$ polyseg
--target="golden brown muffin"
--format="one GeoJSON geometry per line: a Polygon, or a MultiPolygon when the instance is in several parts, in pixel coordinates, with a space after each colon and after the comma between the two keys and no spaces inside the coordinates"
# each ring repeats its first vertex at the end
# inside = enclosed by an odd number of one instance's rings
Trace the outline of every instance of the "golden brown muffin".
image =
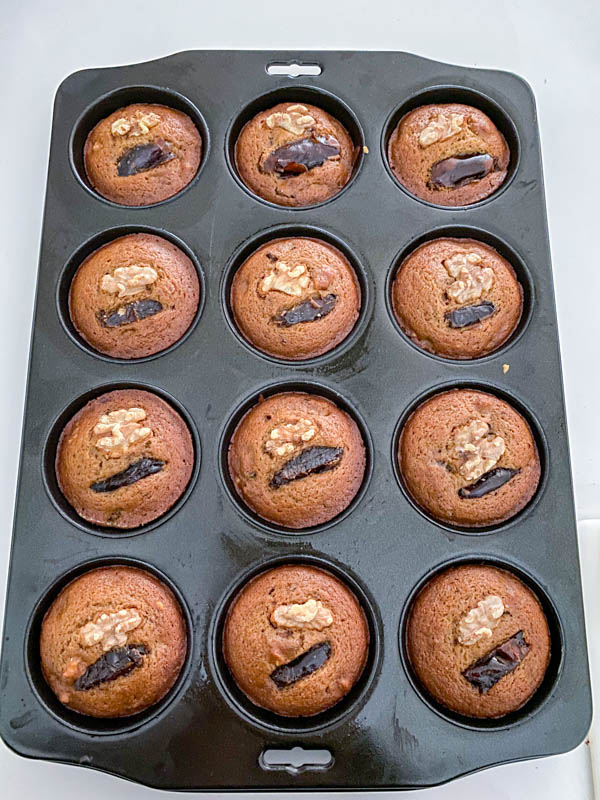
{"type": "Polygon", "coordinates": [[[338,703],[357,682],[365,666],[369,644],[369,631],[364,612],[354,594],[338,579],[322,569],[304,565],[286,565],[268,570],[249,582],[235,598],[228,612],[223,635],[223,649],[225,660],[237,684],[253,703],[283,716],[303,717],[317,714],[338,703]]]}
{"type": "Polygon", "coordinates": [[[186,626],[180,606],[170,589],[152,575],[140,569],[122,566],[110,566],[91,570],[68,584],[59,594],[50,607],[43,620],[40,641],[41,666],[45,679],[61,703],[78,712],[96,717],[123,717],[137,713],[158,702],[174,684],[179,674],[187,652],[187,637],[186,626]]]}
{"type": "Polygon", "coordinates": [[[153,393],[137,389],[127,389],[108,392],[90,401],[67,423],[60,436],[56,458],[56,473],[59,486],[68,501],[82,518],[98,525],[130,529],[150,522],[169,510],[184,492],[191,478],[194,462],[194,450],[191,434],[184,420],[169,404],[153,393]]]}
{"type": "Polygon", "coordinates": [[[324,201],[338,193],[350,179],[356,159],[356,150],[350,136],[342,124],[323,110],[314,106],[295,103],[281,103],[258,114],[243,127],[235,146],[235,163],[241,179],[254,194],[279,205],[300,207],[313,205],[324,201]]]}
{"type": "Polygon", "coordinates": [[[542,682],[550,659],[550,636],[545,615],[537,598],[531,590],[509,572],[491,566],[467,565],[449,569],[431,580],[417,596],[410,613],[407,629],[407,645],[410,661],[420,682],[433,698],[451,710],[470,717],[497,718],[517,710],[527,702],[542,682]]]}
{"type": "Polygon", "coordinates": [[[334,348],[350,333],[358,318],[361,301],[361,292],[355,272],[345,256],[333,246],[317,239],[294,237],[274,240],[263,245],[246,260],[236,273],[231,287],[231,306],[236,323],[247,340],[263,352],[276,357],[297,360],[318,356],[334,348]]]}
{"type": "Polygon", "coordinates": [[[162,237],[145,233],[136,233],[117,238],[101,247],[86,258],[76,272],[69,291],[69,311],[73,324],[80,335],[99,352],[117,358],[140,358],[160,352],[178,341],[190,327],[197,311],[199,299],[199,283],[196,270],[190,259],[176,246],[162,237]]]}
{"type": "Polygon", "coordinates": [[[475,203],[491,195],[505,180],[510,157],[509,148],[503,136],[486,114],[476,108],[456,103],[421,106],[403,116],[389,139],[388,156],[390,167],[397,178],[410,192],[422,199],[441,206],[460,206],[475,203]]]}
{"type": "Polygon", "coordinates": [[[176,194],[189,184],[198,171],[202,153],[202,138],[192,119],[182,112],[162,105],[139,103],[118,109],[98,123],[90,132],[84,145],[84,162],[86,174],[91,185],[102,196],[116,203],[127,206],[138,206],[157,203],[176,194]]]}
{"type": "Polygon", "coordinates": [[[521,317],[523,305],[523,290],[511,265],[490,246],[471,239],[441,238],[421,245],[403,261],[393,281],[392,294],[395,315],[404,332],[422,349],[447,358],[466,359],[484,356],[499,348],[513,333],[521,317]]]}
{"type": "Polygon", "coordinates": [[[437,394],[422,404],[411,414],[401,433],[398,456],[400,470],[407,489],[419,505],[440,521],[456,525],[477,527],[499,524],[517,514],[534,496],[540,477],[540,462],[535,441],[528,423],[511,405],[490,394],[472,389],[455,389],[437,394]]]}
{"type": "Polygon", "coordinates": [[[360,489],[365,470],[365,448],[357,425],[351,417],[326,398],[312,394],[295,392],[283,392],[262,400],[247,412],[238,425],[230,441],[228,459],[230,476],[237,491],[246,504],[262,518],[289,528],[298,529],[319,525],[331,520],[347,507],[360,489]]]}

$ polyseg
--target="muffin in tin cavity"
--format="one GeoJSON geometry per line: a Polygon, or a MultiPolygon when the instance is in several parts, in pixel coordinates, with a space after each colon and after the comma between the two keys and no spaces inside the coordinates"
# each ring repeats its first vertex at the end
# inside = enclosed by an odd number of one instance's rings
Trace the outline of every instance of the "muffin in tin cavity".
{"type": "Polygon", "coordinates": [[[453,389],[435,395],[420,405],[411,415],[401,431],[398,452],[399,467],[405,486],[418,505],[439,521],[453,525],[477,528],[499,524],[511,518],[527,505],[535,493],[540,479],[541,469],[537,447],[531,428],[522,415],[506,402],[491,394],[473,389],[453,389]]]}
{"type": "Polygon", "coordinates": [[[200,290],[197,272],[192,262],[184,252],[165,238],[147,233],[133,233],[118,238],[104,245],[87,257],[78,269],[72,281],[69,293],[69,312],[73,325],[82,338],[98,352],[116,358],[129,359],[146,357],[157,353],[176,343],[188,330],[198,310],[200,290]]]}
{"type": "Polygon", "coordinates": [[[123,717],[138,713],[159,701],[173,686],[181,670],[187,651],[187,628],[180,605],[170,589],[150,573],[140,569],[126,566],[106,566],[86,572],[67,585],[54,600],[42,621],[40,641],[41,668],[45,679],[61,703],[78,712],[95,717],[112,718],[123,717]]]}
{"type": "Polygon", "coordinates": [[[369,630],[365,614],[353,592],[331,573],[313,566],[294,564],[272,568],[252,579],[233,600],[225,622],[223,634],[223,654],[228,667],[239,688],[254,704],[280,715],[291,717],[313,716],[335,705],[351,690],[361,676],[367,660],[369,644],[369,630]]]}
{"type": "Polygon", "coordinates": [[[406,632],[406,645],[410,662],[419,681],[435,700],[452,711],[465,716],[479,718],[500,718],[521,708],[533,695],[541,684],[550,661],[551,638],[546,617],[537,597],[524,583],[506,570],[487,565],[461,565],[447,570],[431,579],[417,596],[409,614],[406,632]]]}
{"type": "Polygon", "coordinates": [[[169,510],[184,492],[191,478],[194,462],[194,448],[190,431],[181,416],[163,399],[148,391],[137,389],[120,389],[103,394],[89,402],[73,416],[61,433],[56,454],[56,476],[61,491],[80,517],[94,524],[122,529],[131,529],[153,521],[169,510]]]}
{"type": "Polygon", "coordinates": [[[350,181],[357,155],[356,149],[348,132],[339,121],[323,110],[313,105],[283,102],[258,114],[243,126],[235,145],[235,162],[240,178],[253,193],[266,200],[279,205],[301,207],[318,204],[337,194],[350,181]]]}
{"type": "Polygon", "coordinates": [[[181,111],[160,104],[140,103],[120,108],[96,124],[87,137],[84,147],[84,164],[87,177],[93,189],[106,199],[125,206],[139,206],[157,203],[173,196],[187,186],[197,173],[202,157],[202,138],[192,119],[181,111]]]}
{"type": "Polygon", "coordinates": [[[261,400],[244,415],[231,437],[228,452],[229,473],[235,489],[245,504],[263,519],[291,529],[303,529],[326,523],[346,509],[361,487],[366,467],[365,446],[356,422],[330,400],[318,395],[300,392],[282,392],[261,400]]]}
{"type": "Polygon", "coordinates": [[[456,103],[420,106],[403,116],[390,137],[388,144],[388,160],[393,173],[406,189],[419,198],[440,206],[459,206],[473,204],[489,196],[500,187],[506,178],[511,154],[505,138],[488,116],[476,107],[456,103]]]}
{"type": "Polygon", "coordinates": [[[421,245],[402,262],[392,283],[392,303],[395,316],[401,328],[418,347],[433,354],[452,359],[471,359],[491,354],[508,340],[517,327],[523,313],[523,290],[512,266],[494,249],[488,245],[472,239],[440,238],[421,245]]]}
{"type": "Polygon", "coordinates": [[[361,306],[361,289],[354,270],[344,255],[335,247],[318,239],[302,237],[290,237],[271,241],[263,245],[244,262],[234,276],[230,296],[231,309],[237,326],[248,341],[264,353],[279,358],[299,360],[315,357],[330,351],[346,338],[356,324],[361,306]]]}

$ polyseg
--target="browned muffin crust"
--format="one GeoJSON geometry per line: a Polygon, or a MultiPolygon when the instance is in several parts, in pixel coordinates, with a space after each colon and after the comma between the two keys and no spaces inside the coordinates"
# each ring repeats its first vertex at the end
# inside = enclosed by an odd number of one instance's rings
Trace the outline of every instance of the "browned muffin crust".
{"type": "Polygon", "coordinates": [[[175,683],[184,661],[187,650],[187,634],[185,621],[178,602],[169,588],[148,572],[136,568],[121,566],[110,566],[91,570],[68,584],[54,600],[43,620],[40,641],[41,666],[45,679],[61,703],[80,713],[96,717],[123,717],[137,713],[159,701],[175,683]],[[126,658],[127,651],[133,659],[128,662],[129,668],[111,680],[96,680],[109,675],[102,667],[107,658],[126,658]],[[95,663],[97,668],[88,671],[95,663]]]}
{"type": "Polygon", "coordinates": [[[105,198],[124,206],[138,206],[160,202],[176,194],[189,184],[198,171],[202,154],[202,138],[192,119],[182,112],[162,105],[139,103],[118,109],[98,123],[89,133],[84,146],[84,163],[86,173],[92,187],[105,198]]]}
{"type": "Polygon", "coordinates": [[[137,389],[125,389],[108,392],[90,401],[67,423],[60,436],[56,457],[56,473],[59,486],[65,497],[83,519],[99,525],[125,529],[135,528],[156,519],[172,507],[185,490],[191,478],[194,462],[194,450],[191,434],[184,420],[169,404],[153,393],[137,389]],[[122,484],[114,488],[115,481],[122,484]]]}
{"type": "Polygon", "coordinates": [[[421,106],[403,116],[389,139],[388,158],[391,169],[400,182],[412,193],[422,199],[441,206],[459,206],[472,204],[486,198],[499,188],[506,178],[510,157],[510,153],[506,140],[487,115],[476,108],[456,103],[421,106]],[[481,156],[473,161],[472,156],[481,156]],[[459,159],[450,162],[446,159],[459,159]]]}
{"type": "Polygon", "coordinates": [[[338,249],[323,241],[304,237],[295,237],[274,240],[263,245],[246,260],[235,274],[231,290],[231,305],[236,324],[247,340],[263,352],[276,357],[297,360],[315,357],[331,350],[347,337],[357,321],[361,302],[361,291],[355,272],[346,258],[338,249]]]}
{"type": "Polygon", "coordinates": [[[283,716],[303,717],[317,714],[338,703],[356,683],[364,668],[368,654],[369,632],[364,612],[352,591],[329,572],[307,565],[286,565],[266,571],[249,582],[235,598],[229,610],[223,633],[223,649],[225,660],[237,684],[253,703],[283,716]],[[286,665],[303,656],[311,647],[318,660],[326,659],[312,672],[282,686],[286,665]]]}
{"type": "Polygon", "coordinates": [[[258,114],[243,127],[235,146],[235,164],[241,179],[254,194],[279,205],[299,207],[313,205],[324,201],[338,193],[350,179],[357,155],[352,139],[342,124],[323,110],[312,105],[295,103],[281,103],[258,114]]]}
{"type": "Polygon", "coordinates": [[[195,266],[184,252],[163,237],[145,233],[136,233],[120,237],[102,246],[87,257],[75,273],[69,292],[69,311],[73,324],[80,335],[99,352],[117,358],[139,358],[155,354],[171,346],[183,336],[193,322],[199,303],[199,282],[195,266]]]}
{"type": "Polygon", "coordinates": [[[322,524],[334,518],[349,505],[359,490],[364,476],[366,459],[364,443],[357,425],[351,417],[326,398],[312,394],[296,392],[284,392],[261,400],[245,414],[232,435],[228,453],[229,472],[236,490],[245,503],[263,519],[293,529],[300,529],[322,524]]]}
{"type": "Polygon", "coordinates": [[[519,709],[530,699],[542,682],[549,663],[551,642],[547,622],[539,601],[532,591],[511,573],[491,566],[467,565],[449,569],[432,579],[417,596],[410,613],[407,629],[407,644],[410,661],[420,682],[433,698],[451,710],[463,715],[480,718],[497,718],[519,709]],[[509,664],[514,667],[489,688],[470,681],[464,673],[480,659],[486,660],[494,649],[515,637],[520,631],[525,644],[517,658],[509,664]]]}

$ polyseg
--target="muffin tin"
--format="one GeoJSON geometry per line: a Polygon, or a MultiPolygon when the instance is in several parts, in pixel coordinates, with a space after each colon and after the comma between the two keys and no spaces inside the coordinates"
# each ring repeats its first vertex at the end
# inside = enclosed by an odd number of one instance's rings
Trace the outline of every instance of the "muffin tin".
{"type": "Polygon", "coordinates": [[[434,785],[493,764],[563,752],[581,742],[590,725],[591,705],[567,436],[535,106],[528,84],[512,74],[450,66],[402,53],[186,52],[141,65],[79,72],[63,81],[56,98],[4,634],[0,690],[1,732],[7,744],[22,755],[94,767],[158,788],[187,790],[386,789],[434,785]],[[98,721],[65,709],[46,686],[39,667],[38,637],[42,616],[61,586],[86,569],[110,563],[134,564],[153,571],[175,591],[185,611],[190,637],[188,658],[175,687],[160,703],[135,717],[98,721]],[[533,587],[544,605],[552,633],[552,660],[542,687],[524,708],[500,720],[473,720],[452,714],[426,696],[412,673],[404,647],[405,620],[412,598],[426,579],[446,565],[475,561],[507,567],[533,587]],[[319,564],[345,580],[363,602],[372,635],[369,660],[361,680],[341,703],[315,718],[285,719],[253,706],[236,688],[223,662],[219,640],[229,600],[248,578],[271,565],[293,561],[319,564]],[[455,386],[475,386],[511,401],[532,424],[542,459],[542,481],[529,507],[504,524],[476,532],[439,524],[422,513],[405,494],[394,456],[401,423],[425,396],[455,386]],[[58,491],[53,467],[57,438],[66,420],[90,398],[125,385],[157,391],[183,414],[193,434],[197,458],[194,476],[183,498],[160,520],[127,533],[95,527],[78,518],[58,491]],[[240,416],[259,396],[290,388],[322,393],[354,415],[364,435],[369,463],[362,489],[345,513],[324,526],[295,533],[259,520],[235,497],[226,468],[226,443],[240,416]],[[133,231],[152,231],[171,239],[193,257],[201,279],[201,304],[196,322],[181,341],[157,356],[127,362],[100,356],[79,340],[69,320],[65,301],[73,271],[88,253],[104,242],[133,231]],[[233,271],[253,248],[271,238],[298,234],[323,237],[349,256],[363,287],[363,308],[355,331],[336,350],[306,362],[277,361],[256,351],[237,334],[226,299],[233,271]],[[449,361],[420,351],[402,334],[390,310],[389,289],[394,270],[411,247],[439,235],[478,237],[498,248],[515,267],[525,291],[525,312],[518,330],[497,353],[472,361],[449,361]],[[482,107],[505,135],[512,153],[508,179],[497,193],[470,208],[441,208],[413,198],[392,176],[385,158],[387,138],[402,114],[420,104],[454,100],[482,107]],[[283,209],[254,196],[240,183],[231,157],[236,135],[249,116],[282,100],[314,103],[338,117],[351,133],[359,153],[353,179],[336,197],[309,209],[283,209]],[[164,103],[191,114],[203,137],[204,153],[198,176],[179,195],[151,207],[120,207],[95,195],[82,171],[82,146],[93,124],[119,106],[144,101],[164,103]],[[321,75],[292,78],[266,72],[270,63],[321,65],[321,75]]]}

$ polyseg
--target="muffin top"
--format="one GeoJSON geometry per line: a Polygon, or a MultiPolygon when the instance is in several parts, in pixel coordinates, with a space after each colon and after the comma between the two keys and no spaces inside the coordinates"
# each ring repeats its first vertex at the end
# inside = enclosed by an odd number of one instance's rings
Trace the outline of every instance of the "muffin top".
{"type": "Polygon", "coordinates": [[[235,163],[241,179],[254,194],[279,205],[303,207],[320,203],[338,193],[350,179],[356,159],[356,150],[349,134],[340,122],[321,109],[311,105],[296,103],[281,103],[258,114],[243,127],[235,146],[235,163]]]}
{"type": "Polygon", "coordinates": [[[496,191],[506,178],[510,155],[508,146],[503,136],[488,116],[477,108],[456,103],[421,106],[403,116],[391,136],[388,145],[388,157],[391,169],[402,184],[417,197],[441,206],[460,206],[478,202],[496,191]]]}
{"type": "Polygon", "coordinates": [[[540,479],[540,462],[534,437],[526,420],[509,404],[491,394],[471,389],[455,389],[434,395],[415,410],[404,426],[400,438],[398,458],[400,468],[406,487],[418,504],[440,521],[470,527],[481,527],[500,523],[512,517],[526,505],[535,493],[540,479]]]}
{"type": "Polygon", "coordinates": [[[160,202],[178,193],[193,179],[199,168],[202,152],[202,141],[200,133],[189,116],[182,112],[162,105],[139,103],[118,109],[98,123],[89,133],[84,146],[84,162],[86,174],[91,185],[100,195],[116,203],[127,206],[138,206],[160,202]]]}
{"type": "Polygon", "coordinates": [[[54,600],[43,620],[40,641],[41,664],[44,677],[62,704],[79,712],[96,717],[120,717],[137,713],[160,700],[173,685],[182,667],[187,649],[186,625],[178,602],[169,588],[146,571],[126,566],[108,566],[89,571],[68,584],[54,600]]]}
{"type": "Polygon", "coordinates": [[[501,346],[514,331],[521,317],[523,305],[523,292],[512,266],[491,247],[471,239],[440,238],[420,246],[403,261],[393,281],[392,294],[395,315],[404,332],[422,349],[447,358],[466,359],[487,355],[501,346]]]}
{"type": "Polygon", "coordinates": [[[516,710],[525,704],[542,682],[550,659],[550,636],[546,619],[538,599],[530,589],[512,574],[502,569],[484,565],[466,565],[449,569],[429,581],[417,597],[410,612],[407,629],[407,646],[411,664],[424,688],[439,702],[451,710],[470,717],[497,718],[516,710]]]}
{"type": "Polygon", "coordinates": [[[347,336],[354,326],[358,317],[361,300],[360,287],[353,268],[343,254],[330,244],[313,238],[295,237],[275,240],[265,244],[252,254],[236,272],[231,289],[231,306],[236,323],[247,340],[262,351],[272,356],[297,360],[315,357],[331,350],[347,336]]]}
{"type": "Polygon", "coordinates": [[[351,417],[326,398],[312,394],[296,392],[283,392],[262,400],[247,412],[238,425],[230,441],[228,457],[230,475],[236,490],[247,505],[264,519],[289,528],[298,529],[323,524],[336,516],[348,506],[360,488],[365,470],[365,447],[358,427],[351,417]]]}
{"type": "Polygon", "coordinates": [[[165,238],[146,233],[136,233],[120,237],[104,245],[87,257],[77,270],[71,285],[69,295],[69,310],[73,324],[80,335],[99,352],[117,358],[138,358],[152,355],[169,347],[181,338],[194,320],[199,300],[199,283],[196,269],[187,255],[165,238]]]}
{"type": "Polygon", "coordinates": [[[285,565],[264,572],[249,582],[234,599],[227,616],[223,637],[223,649],[226,662],[237,684],[253,703],[281,715],[298,717],[315,715],[334,705],[349,692],[362,673],[368,655],[369,633],[364,612],[351,590],[329,572],[307,565],[285,565]]]}

